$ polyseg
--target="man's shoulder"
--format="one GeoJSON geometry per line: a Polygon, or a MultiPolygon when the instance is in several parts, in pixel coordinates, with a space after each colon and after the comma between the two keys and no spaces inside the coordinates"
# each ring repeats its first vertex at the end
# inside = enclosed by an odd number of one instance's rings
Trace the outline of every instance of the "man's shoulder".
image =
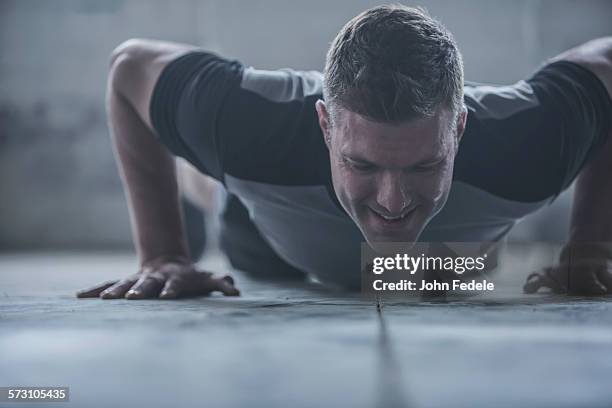
{"type": "Polygon", "coordinates": [[[464,100],[468,110],[466,128],[456,160],[454,178],[499,197],[519,202],[535,202],[547,199],[558,191],[560,182],[559,177],[564,164],[560,161],[559,150],[562,143],[561,136],[552,124],[551,110],[542,104],[530,82],[521,80],[511,85],[494,85],[478,83],[466,83],[464,100]]]}
{"type": "Polygon", "coordinates": [[[522,80],[510,85],[498,85],[470,82],[466,82],[464,89],[464,101],[471,115],[480,120],[502,120],[529,110],[537,108],[540,103],[536,94],[533,88],[527,81],[522,80]]]}
{"type": "Polygon", "coordinates": [[[504,198],[524,202],[533,202],[555,197],[568,187],[605,139],[609,113],[610,100],[604,87],[591,72],[577,64],[567,61],[557,61],[543,65],[530,78],[505,86],[495,86],[480,84],[466,84],[465,100],[468,110],[466,129],[455,165],[455,178],[504,198]]]}
{"type": "Polygon", "coordinates": [[[221,118],[219,131],[228,136],[224,147],[226,173],[238,178],[267,183],[286,185],[310,185],[323,183],[320,168],[326,164],[327,152],[318,123],[315,107],[316,101],[322,97],[322,74],[317,71],[300,71],[291,69],[265,70],[247,67],[242,70],[242,79],[234,94],[230,94],[226,103],[227,119],[221,118]]]}
{"type": "Polygon", "coordinates": [[[248,67],[243,70],[242,77],[241,88],[254,93],[272,102],[283,103],[287,103],[304,101],[308,99],[318,99],[322,97],[323,74],[318,71],[303,71],[286,68],[275,70],[265,70],[248,67]]]}

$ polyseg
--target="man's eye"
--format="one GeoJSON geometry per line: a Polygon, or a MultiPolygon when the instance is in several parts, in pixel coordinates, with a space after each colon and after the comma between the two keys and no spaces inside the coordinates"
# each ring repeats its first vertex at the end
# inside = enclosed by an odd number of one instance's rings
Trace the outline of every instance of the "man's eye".
{"type": "Polygon", "coordinates": [[[443,162],[441,161],[438,162],[414,167],[414,170],[420,172],[425,172],[437,169],[441,164],[443,162]]]}
{"type": "Polygon", "coordinates": [[[369,164],[354,163],[350,163],[351,167],[358,171],[364,171],[362,172],[369,171],[370,171],[374,169],[374,166],[373,166],[369,164]]]}
{"type": "Polygon", "coordinates": [[[425,172],[433,170],[436,166],[417,166],[413,168],[415,169],[414,170],[418,172],[425,172]]]}

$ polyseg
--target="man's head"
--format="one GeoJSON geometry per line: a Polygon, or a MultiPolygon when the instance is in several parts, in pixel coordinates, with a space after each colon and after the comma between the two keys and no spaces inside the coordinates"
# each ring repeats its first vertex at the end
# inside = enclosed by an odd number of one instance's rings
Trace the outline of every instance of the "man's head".
{"type": "Polygon", "coordinates": [[[451,35],[447,30],[421,10],[400,6],[382,6],[365,11],[348,22],[338,34],[328,51],[324,77],[324,101],[318,101],[316,106],[320,124],[330,155],[333,185],[339,201],[361,230],[368,242],[397,241],[414,242],[432,217],[444,206],[450,189],[454,160],[465,125],[466,112],[463,103],[463,70],[461,56],[451,35]]]}

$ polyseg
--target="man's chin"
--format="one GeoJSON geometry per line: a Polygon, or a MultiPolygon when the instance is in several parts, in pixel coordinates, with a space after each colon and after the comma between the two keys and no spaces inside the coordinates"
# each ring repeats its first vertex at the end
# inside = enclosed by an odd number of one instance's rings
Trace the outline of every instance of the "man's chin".
{"type": "Polygon", "coordinates": [[[416,240],[411,241],[407,240],[394,239],[387,241],[380,241],[382,240],[374,241],[366,240],[369,247],[377,253],[382,254],[394,255],[398,250],[399,247],[403,251],[408,251],[412,249],[416,244],[416,240]],[[396,245],[389,245],[392,243],[401,243],[400,247],[396,245]]]}
{"type": "Polygon", "coordinates": [[[420,233],[411,232],[395,233],[368,232],[364,233],[364,237],[367,243],[371,246],[375,245],[378,243],[399,242],[406,243],[410,243],[414,244],[418,239],[420,233]]]}

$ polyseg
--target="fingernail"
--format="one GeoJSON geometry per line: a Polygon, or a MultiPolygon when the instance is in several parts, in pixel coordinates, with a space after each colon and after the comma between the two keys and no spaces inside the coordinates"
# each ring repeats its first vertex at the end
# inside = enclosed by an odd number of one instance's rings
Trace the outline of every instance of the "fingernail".
{"type": "Polygon", "coordinates": [[[161,298],[172,298],[176,297],[176,292],[172,291],[162,291],[160,295],[161,298]]]}
{"type": "Polygon", "coordinates": [[[139,291],[130,290],[125,294],[126,298],[128,298],[139,297],[141,294],[141,292],[139,291]]]}

